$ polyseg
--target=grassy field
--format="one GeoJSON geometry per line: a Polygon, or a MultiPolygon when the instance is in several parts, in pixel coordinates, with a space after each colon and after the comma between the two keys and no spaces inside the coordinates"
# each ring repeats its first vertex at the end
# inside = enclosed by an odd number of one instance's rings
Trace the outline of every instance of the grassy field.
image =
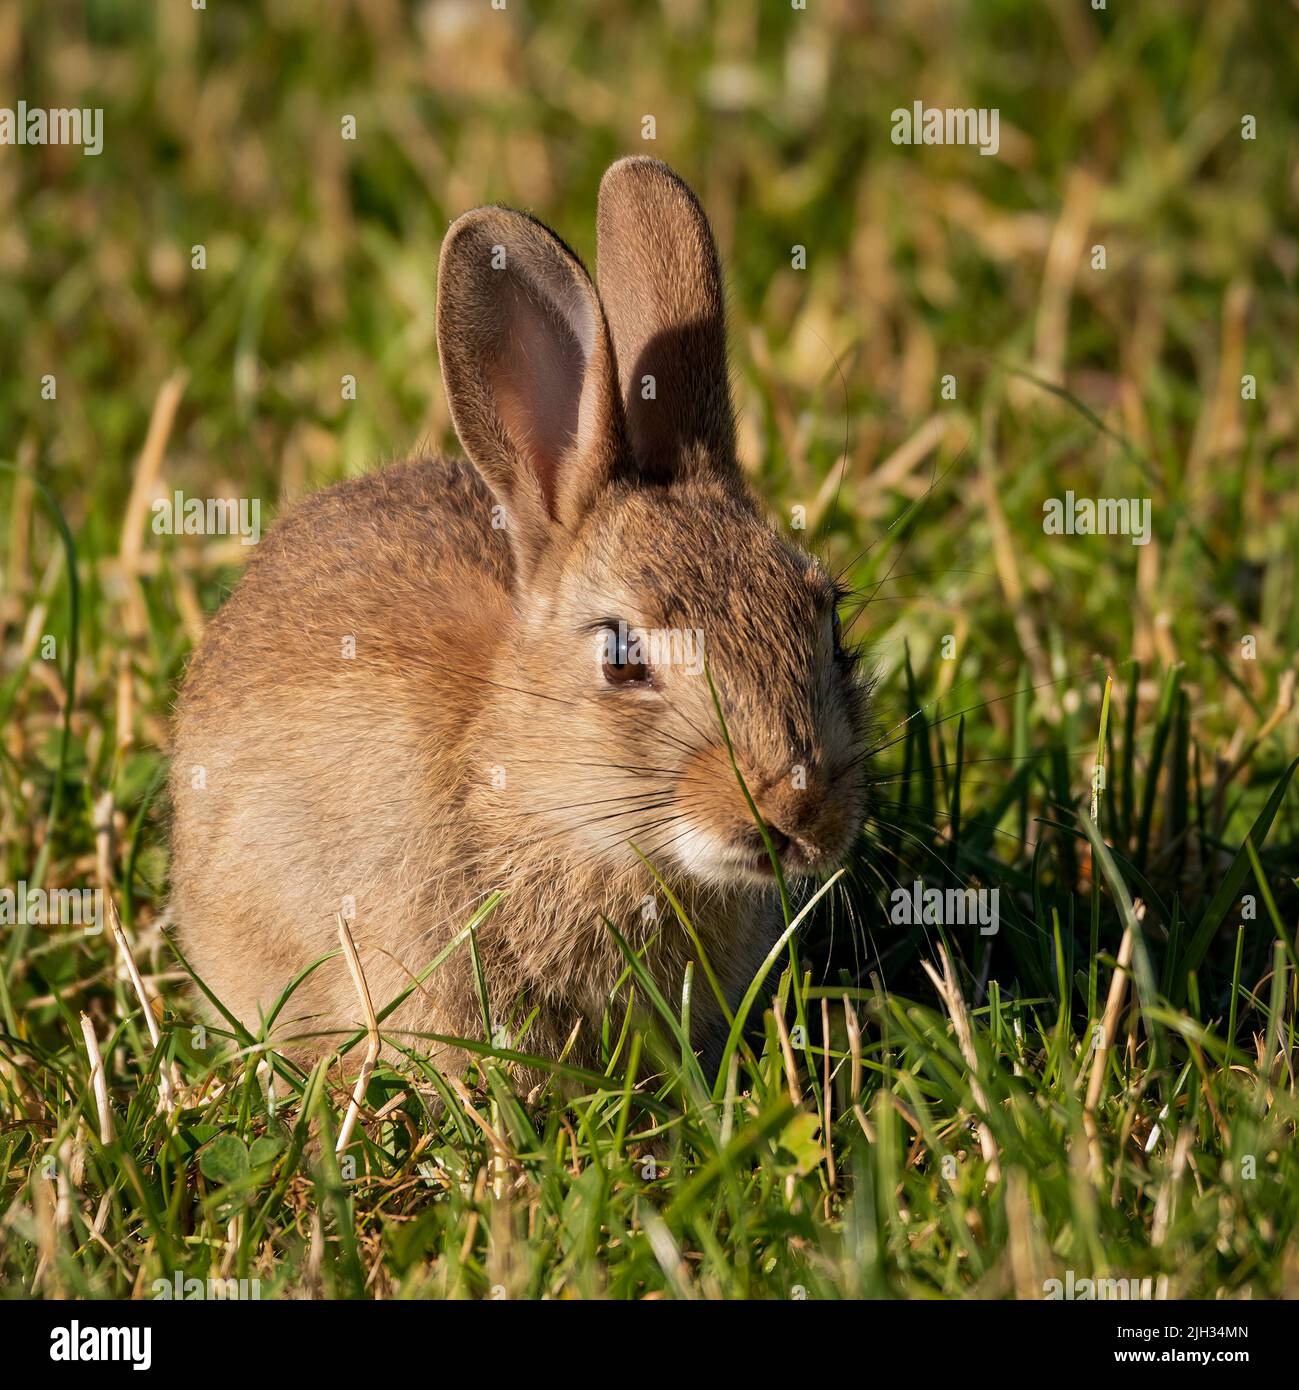
{"type": "Polygon", "coordinates": [[[151,1296],[159,1279],[248,1278],[268,1297],[1044,1297],[1053,1279],[1147,1279],[1166,1297],[1299,1297],[1298,794],[1299,488],[1297,484],[1299,100],[1290,5],[1161,0],[1094,11],[1079,0],[758,5],[750,0],[573,3],[284,0],[265,6],[21,1],[0,13],[0,90],[33,105],[103,107],[104,151],[0,146],[0,887],[105,888],[123,931],[0,924],[0,1287],[11,1296],[151,1296]],[[306,1075],[241,1031],[197,1028],[193,988],[165,935],[167,714],[188,654],[247,557],[236,538],[154,535],[156,495],[259,497],[264,510],[429,443],[453,447],[432,332],[437,247],[450,218],[486,201],[528,207],[593,260],[595,188],[611,159],[644,150],[668,161],[698,190],[728,271],[741,451],[759,492],[854,588],[843,621],[879,670],[876,790],[853,863],[797,922],[779,995],[749,1000],[749,1031],[714,1085],[682,1045],[682,1001],[657,999],[635,961],[610,1010],[606,1065],[528,1098],[511,1085],[512,1055],[473,1039],[477,1069],[452,1080],[414,1053],[374,1071],[342,1158],[334,1154],[365,1040],[306,1075]],[[891,923],[891,891],[918,880],[999,891],[1000,931],[891,923]],[[891,112],[914,103],[998,109],[1000,150],[891,144],[891,112]],[[1043,505],[1068,494],[1149,501],[1151,537],[1048,534],[1043,505]],[[126,961],[155,1005],[157,1043],[126,961]],[[97,1098],[86,1028],[104,1059],[97,1098]],[[626,1024],[632,988],[649,1017],[626,1024]]]}

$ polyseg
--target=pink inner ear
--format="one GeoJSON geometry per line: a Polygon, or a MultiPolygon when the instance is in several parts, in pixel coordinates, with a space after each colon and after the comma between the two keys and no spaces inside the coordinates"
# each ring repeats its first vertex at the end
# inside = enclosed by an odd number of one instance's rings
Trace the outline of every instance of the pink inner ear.
{"type": "Polygon", "coordinates": [[[511,277],[503,291],[509,296],[502,335],[489,359],[489,375],[502,426],[518,455],[534,473],[553,516],[560,462],[577,437],[580,405],[592,331],[590,306],[579,297],[561,307],[540,287],[511,277]]]}

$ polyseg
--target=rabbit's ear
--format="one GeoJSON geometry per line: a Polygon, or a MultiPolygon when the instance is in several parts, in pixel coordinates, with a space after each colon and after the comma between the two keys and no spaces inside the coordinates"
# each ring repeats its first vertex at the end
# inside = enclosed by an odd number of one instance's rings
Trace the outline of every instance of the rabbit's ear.
{"type": "Polygon", "coordinates": [[[663,163],[645,156],[622,158],[607,171],[601,183],[598,206],[598,279],[618,362],[628,436],[639,471],[647,477],[667,479],[700,469],[735,476],[735,433],[727,364],[723,285],[717,251],[706,216],[691,190],[663,163]]]}
{"type": "Polygon", "coordinates": [[[581,262],[548,228],[522,213],[485,207],[461,216],[450,228],[442,248],[438,280],[437,335],[444,382],[455,428],[464,448],[505,508],[512,542],[526,573],[559,527],[572,527],[612,475],[625,446],[612,346],[598,296],[581,262]]]}

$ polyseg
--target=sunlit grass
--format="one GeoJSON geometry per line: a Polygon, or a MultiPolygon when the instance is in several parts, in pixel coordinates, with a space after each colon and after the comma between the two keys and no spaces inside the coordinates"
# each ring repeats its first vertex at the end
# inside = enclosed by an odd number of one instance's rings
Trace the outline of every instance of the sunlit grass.
{"type": "Polygon", "coordinates": [[[1299,92],[1275,57],[1291,39],[1281,7],[1166,2],[1106,11],[1017,3],[790,9],[747,3],[479,5],[372,6],[148,7],[99,0],[80,23],[22,5],[22,45],[0,45],[6,91],[106,109],[105,153],[7,150],[0,186],[0,340],[15,346],[0,382],[0,719],[0,885],[105,886],[160,1015],[156,1048],[113,934],[0,925],[0,1268],[7,1293],[146,1296],[173,1273],[259,1279],[262,1296],[1040,1296],[1052,1276],[1166,1277],[1169,1297],[1299,1294],[1295,1063],[1298,822],[1292,777],[1299,614],[1293,191],[1299,92]],[[742,452],[774,518],[824,556],[853,592],[842,618],[879,672],[872,807],[854,860],[795,933],[776,999],[757,989],[720,1076],[704,1076],[683,1044],[683,1000],[657,999],[634,957],[610,1006],[600,1071],[563,1064],[532,1096],[512,1078],[541,1060],[477,1037],[464,1080],[439,1075],[415,1038],[397,1037],[370,1077],[349,1147],[333,1155],[366,1038],[307,1074],[230,1021],[196,1031],[197,992],[160,930],[166,894],[165,721],[186,656],[247,555],[235,540],[153,535],[147,506],[155,493],[258,496],[265,509],[430,442],[453,444],[433,343],[433,282],[441,231],[464,208],[496,200],[535,210],[592,262],[594,189],[610,158],[647,147],[679,168],[708,206],[728,269],[742,452]],[[889,144],[889,112],[918,98],[1001,109],[1002,156],[889,144]],[[891,893],[916,881],[999,890],[998,934],[890,923],[891,893]],[[1043,502],[1066,493],[1151,499],[1152,542],[1044,534],[1043,502]],[[112,1139],[102,1135],[81,1013],[104,1056],[112,1139]],[[948,1004],[928,972],[945,952],[958,994],[948,1004]]]}

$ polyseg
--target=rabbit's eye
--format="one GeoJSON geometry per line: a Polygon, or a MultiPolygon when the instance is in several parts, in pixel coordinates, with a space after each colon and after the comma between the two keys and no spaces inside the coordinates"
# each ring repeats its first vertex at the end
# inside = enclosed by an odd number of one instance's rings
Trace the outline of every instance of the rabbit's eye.
{"type": "Polygon", "coordinates": [[[640,658],[639,644],[634,633],[623,623],[606,628],[603,635],[604,657],[602,667],[604,678],[608,683],[617,685],[630,684],[647,681],[649,677],[648,668],[640,658]]]}
{"type": "Polygon", "coordinates": [[[840,616],[837,607],[831,610],[832,632],[833,648],[836,655],[841,654],[842,650],[841,640],[842,634],[842,625],[840,616]]]}

